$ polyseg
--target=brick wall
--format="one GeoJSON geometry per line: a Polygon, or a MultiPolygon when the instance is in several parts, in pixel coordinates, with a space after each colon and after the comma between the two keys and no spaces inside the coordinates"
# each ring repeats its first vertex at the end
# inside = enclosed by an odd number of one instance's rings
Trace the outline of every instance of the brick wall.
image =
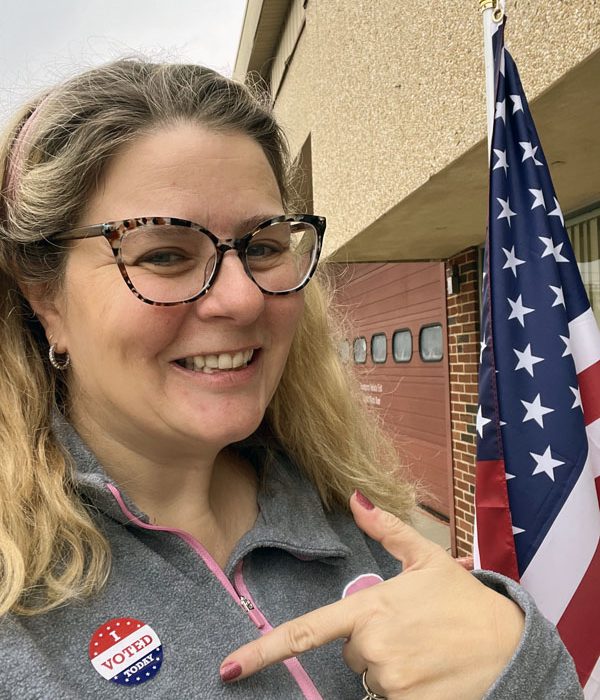
{"type": "Polygon", "coordinates": [[[478,248],[470,248],[447,260],[446,271],[448,277],[453,266],[457,267],[460,283],[459,292],[447,296],[449,376],[453,464],[455,540],[457,556],[471,555],[474,515],[474,497],[476,444],[477,382],[479,355],[479,304],[477,267],[478,263],[478,248]]]}

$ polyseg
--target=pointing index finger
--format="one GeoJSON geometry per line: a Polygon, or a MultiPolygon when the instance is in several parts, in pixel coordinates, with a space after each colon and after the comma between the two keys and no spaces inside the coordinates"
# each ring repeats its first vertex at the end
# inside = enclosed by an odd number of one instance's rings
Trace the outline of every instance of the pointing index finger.
{"type": "Polygon", "coordinates": [[[224,681],[239,680],[255,673],[270,665],[288,659],[342,637],[350,637],[354,628],[357,606],[350,604],[348,599],[342,599],[282,624],[261,637],[239,648],[224,660],[220,668],[221,677],[224,681]]]}

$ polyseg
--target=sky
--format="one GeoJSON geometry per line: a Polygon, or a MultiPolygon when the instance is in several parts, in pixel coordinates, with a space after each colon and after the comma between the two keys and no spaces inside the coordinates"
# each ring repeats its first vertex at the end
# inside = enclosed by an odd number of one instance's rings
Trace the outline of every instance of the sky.
{"type": "Polygon", "coordinates": [[[122,56],[143,55],[155,60],[202,63],[231,76],[233,69],[247,0],[0,0],[0,124],[5,123],[9,115],[30,96],[84,69],[122,56]]]}

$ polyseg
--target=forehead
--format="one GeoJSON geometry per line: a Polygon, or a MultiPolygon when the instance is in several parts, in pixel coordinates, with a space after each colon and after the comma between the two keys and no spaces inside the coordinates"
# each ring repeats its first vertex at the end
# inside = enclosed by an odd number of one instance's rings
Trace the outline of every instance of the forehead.
{"type": "Polygon", "coordinates": [[[193,124],[180,124],[160,129],[141,136],[117,153],[107,165],[101,182],[89,201],[81,221],[84,226],[104,221],[146,216],[173,216],[190,219],[216,231],[231,228],[239,220],[248,218],[258,212],[276,215],[283,211],[278,183],[263,150],[256,141],[247,135],[235,132],[218,132],[193,124]]]}

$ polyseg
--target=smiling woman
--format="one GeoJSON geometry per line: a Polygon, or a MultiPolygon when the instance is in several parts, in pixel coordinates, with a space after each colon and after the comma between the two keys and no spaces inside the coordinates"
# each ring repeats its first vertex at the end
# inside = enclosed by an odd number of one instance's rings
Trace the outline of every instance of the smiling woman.
{"type": "Polygon", "coordinates": [[[10,698],[116,697],[124,686],[145,683],[144,697],[345,698],[366,697],[472,698],[539,697],[576,692],[574,669],[558,638],[518,586],[488,572],[472,576],[405,524],[414,501],[414,487],[403,479],[397,457],[362,402],[336,351],[338,340],[325,286],[316,269],[326,224],[323,217],[293,212],[289,188],[289,160],[284,137],[267,106],[244,87],[201,67],[124,60],[91,71],[57,87],[18,114],[1,145],[0,301],[3,317],[0,332],[0,696],[10,698]]]}

